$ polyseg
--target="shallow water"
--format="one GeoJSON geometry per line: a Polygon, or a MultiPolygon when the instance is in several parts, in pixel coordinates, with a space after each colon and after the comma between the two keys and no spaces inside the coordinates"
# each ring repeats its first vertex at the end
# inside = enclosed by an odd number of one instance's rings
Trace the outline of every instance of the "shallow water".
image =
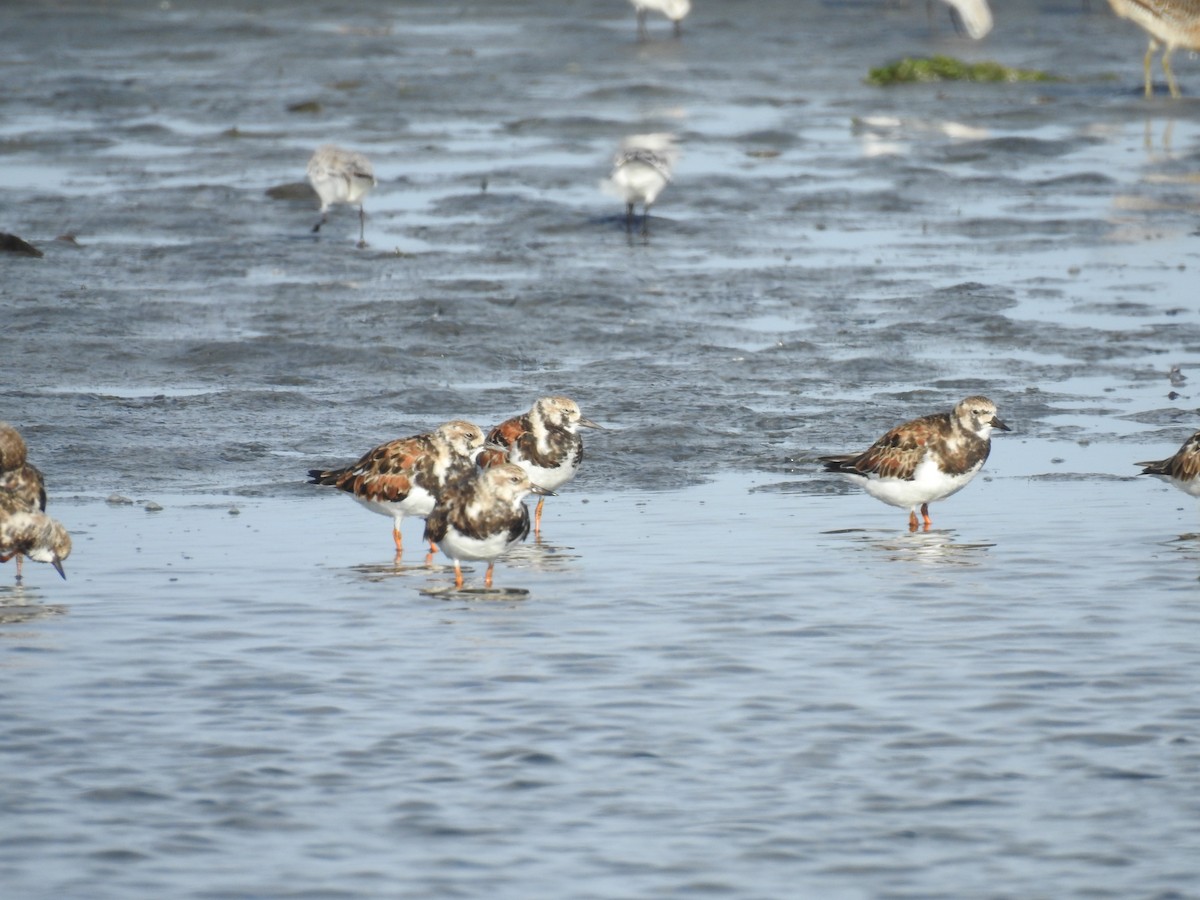
{"type": "MultiPolygon", "coordinates": [[[[66,897],[1191,896],[1200,880],[1200,776],[1196,750],[1200,513],[1191,499],[1137,473],[1132,461],[1168,456],[1198,425],[1191,381],[1171,385],[1172,364],[1194,380],[1200,119],[1195,101],[1139,97],[1144,38],[1132,24],[1070,4],[1007,3],[981,45],[956,37],[939,7],[932,31],[921,4],[700,2],[678,42],[660,20],[639,46],[626,3],[360,4],[24,4],[1,12],[0,225],[41,247],[44,259],[0,255],[0,416],[21,426],[75,544],[66,581],[32,563],[21,589],[0,569],[1,756],[0,882],[13,897],[66,897]],[[579,479],[547,503],[545,535],[497,564],[497,593],[447,593],[448,566],[392,565],[388,521],[303,483],[303,472],[457,416],[492,424],[548,392],[568,393],[599,423],[579,479]],[[817,472],[816,456],[863,446],[892,424],[979,391],[993,397],[1009,425],[977,483],[933,509],[934,530],[909,535],[905,515],[817,472]],[[677,132],[684,156],[642,239],[596,187],[621,136],[660,129],[677,132]],[[311,147],[329,139],[365,150],[381,181],[367,200],[367,250],[356,250],[358,216],[342,208],[314,239],[315,203],[271,198],[266,190],[300,180],[311,147]],[[867,67],[934,52],[1051,70],[1064,82],[868,88],[867,67]]],[[[1200,83],[1194,60],[1177,54],[1184,93],[1200,83]]]]}

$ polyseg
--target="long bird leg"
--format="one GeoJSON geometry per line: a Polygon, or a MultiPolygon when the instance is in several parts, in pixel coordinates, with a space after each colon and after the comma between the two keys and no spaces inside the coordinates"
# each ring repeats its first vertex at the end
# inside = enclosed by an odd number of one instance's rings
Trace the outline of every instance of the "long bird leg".
{"type": "Polygon", "coordinates": [[[362,205],[360,203],[360,239],[358,246],[360,249],[366,247],[365,238],[365,211],[362,205]]]}
{"type": "Polygon", "coordinates": [[[921,513],[926,531],[930,528],[932,523],[928,511],[928,503],[923,503],[921,507],[921,513]]]}
{"type": "Polygon", "coordinates": [[[1168,82],[1169,90],[1172,98],[1178,99],[1182,96],[1170,65],[1170,58],[1173,52],[1173,47],[1167,46],[1164,50],[1161,63],[1168,82]]]}
{"type": "Polygon", "coordinates": [[[493,584],[494,561],[491,561],[488,566],[485,575],[485,587],[491,588],[493,584]]]}
{"type": "Polygon", "coordinates": [[[432,565],[434,559],[438,551],[436,543],[431,540],[429,543],[430,547],[428,555],[426,556],[425,563],[428,566],[432,565]]]}
{"type": "Polygon", "coordinates": [[[455,559],[455,582],[456,588],[460,589],[463,587],[464,581],[459,561],[455,559]]]}
{"type": "Polygon", "coordinates": [[[646,38],[646,11],[640,8],[637,12],[637,33],[639,41],[644,41],[646,38]]]}
{"type": "Polygon", "coordinates": [[[1149,42],[1148,49],[1144,58],[1144,89],[1145,97],[1150,98],[1153,94],[1152,76],[1151,69],[1153,56],[1158,48],[1158,44],[1156,40],[1151,38],[1149,42]]]}
{"type": "Polygon", "coordinates": [[[398,520],[394,521],[393,535],[397,558],[401,557],[403,551],[402,542],[402,534],[400,528],[400,524],[398,520]]]}
{"type": "Polygon", "coordinates": [[[544,502],[544,497],[540,497],[535,510],[534,527],[535,534],[540,534],[540,524],[544,502]]]}

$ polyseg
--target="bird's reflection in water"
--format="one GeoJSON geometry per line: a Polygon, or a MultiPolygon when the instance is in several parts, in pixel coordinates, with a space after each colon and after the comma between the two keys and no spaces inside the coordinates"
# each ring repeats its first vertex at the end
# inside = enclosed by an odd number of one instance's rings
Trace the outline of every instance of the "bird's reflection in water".
{"type": "Polygon", "coordinates": [[[40,591],[22,585],[0,586],[0,625],[15,624],[64,614],[68,611],[66,606],[42,604],[40,591]]]}
{"type": "MultiPolygon", "coordinates": [[[[542,572],[567,572],[580,556],[574,548],[531,537],[527,542],[512,548],[498,558],[497,577],[501,577],[504,568],[528,570],[542,572]]],[[[434,580],[448,572],[453,581],[453,565],[440,553],[431,563],[404,563],[397,561],[390,563],[367,563],[350,566],[348,570],[364,581],[376,583],[398,578],[418,577],[434,580]]],[[[473,565],[468,563],[463,566],[464,573],[471,573],[473,565]]]]}
{"type": "Polygon", "coordinates": [[[899,533],[892,531],[869,531],[862,529],[843,529],[823,533],[828,535],[842,537],[853,543],[856,549],[881,555],[890,560],[928,565],[971,567],[982,564],[986,553],[996,544],[979,542],[965,543],[957,541],[953,530],[947,529],[899,533]]]}

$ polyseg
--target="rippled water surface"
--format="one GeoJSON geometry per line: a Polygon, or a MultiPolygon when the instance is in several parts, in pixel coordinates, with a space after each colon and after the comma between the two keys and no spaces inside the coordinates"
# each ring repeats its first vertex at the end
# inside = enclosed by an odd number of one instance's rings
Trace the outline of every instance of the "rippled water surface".
{"type": "Polygon", "coordinates": [[[930,22],[921,4],[698,0],[680,41],[660,18],[640,45],[626,2],[172,3],[15,3],[0,9],[0,227],[37,245],[42,259],[0,253],[0,417],[21,427],[75,543],[63,583],[49,567],[27,563],[24,587],[0,567],[0,885],[16,898],[471,897],[1192,897],[1200,883],[1200,512],[1189,497],[1136,474],[1134,461],[1169,456],[1196,427],[1200,67],[1183,52],[1174,61],[1186,98],[1140,97],[1144,35],[1094,3],[996,3],[997,29],[980,44],[956,36],[940,5],[930,22]],[[497,593],[452,592],[449,566],[393,563],[388,521],[303,482],[303,472],[458,416],[491,425],[549,392],[569,394],[608,431],[591,433],[582,474],[547,504],[544,535],[497,563],[497,593]],[[933,511],[933,530],[909,535],[905,515],[819,473],[816,456],[863,447],[897,421],[948,407],[971,392],[990,395],[1014,432],[997,437],[984,476],[933,511]],[[622,136],[674,131],[684,154],[642,237],[597,187],[622,136]],[[314,146],[329,140],[364,150],[379,174],[360,251],[355,212],[339,208],[314,238],[315,200],[293,189],[314,146]],[[870,88],[867,67],[933,52],[1051,71],[1059,82],[870,88]]]}

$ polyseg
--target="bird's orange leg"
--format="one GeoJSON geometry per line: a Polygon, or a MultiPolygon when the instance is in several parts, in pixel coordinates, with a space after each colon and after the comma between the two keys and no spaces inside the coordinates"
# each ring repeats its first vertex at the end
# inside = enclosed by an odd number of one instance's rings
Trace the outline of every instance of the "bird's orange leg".
{"type": "Polygon", "coordinates": [[[932,524],[928,511],[928,503],[923,503],[921,507],[921,512],[924,522],[925,530],[929,530],[932,524]]]}
{"type": "Polygon", "coordinates": [[[403,551],[402,542],[402,533],[401,533],[399,521],[394,521],[393,535],[397,558],[401,557],[403,551]]]}
{"type": "Polygon", "coordinates": [[[535,519],[534,526],[535,534],[540,533],[540,524],[544,502],[544,497],[540,497],[535,510],[535,519]]]}
{"type": "Polygon", "coordinates": [[[919,525],[915,510],[910,510],[909,531],[914,532],[918,530],[918,525],[919,525]]]}
{"type": "Polygon", "coordinates": [[[455,578],[456,588],[462,589],[464,582],[463,577],[459,561],[455,560],[455,578]]]}
{"type": "Polygon", "coordinates": [[[489,563],[485,576],[485,585],[488,589],[492,587],[493,581],[494,561],[489,563]]]}
{"type": "Polygon", "coordinates": [[[438,548],[435,542],[431,541],[429,543],[430,547],[428,555],[426,556],[425,563],[428,566],[432,565],[434,558],[438,551],[438,548]]]}

